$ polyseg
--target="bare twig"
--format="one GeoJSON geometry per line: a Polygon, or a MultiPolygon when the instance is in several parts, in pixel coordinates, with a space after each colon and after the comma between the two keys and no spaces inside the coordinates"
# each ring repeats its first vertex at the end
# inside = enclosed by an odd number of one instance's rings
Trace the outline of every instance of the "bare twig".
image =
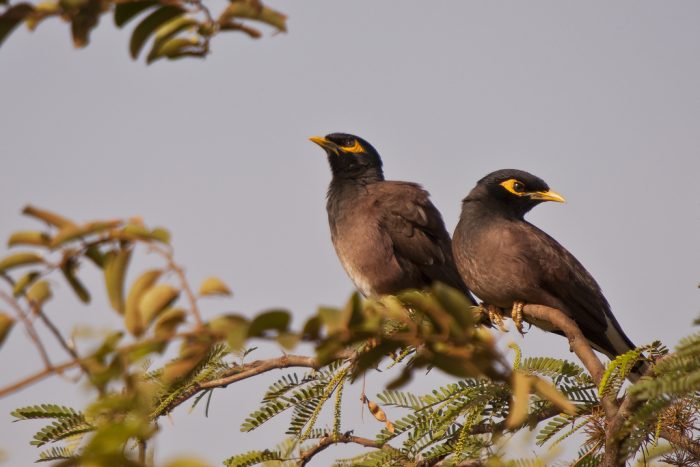
{"type": "MultiPolygon", "coordinates": [[[[226,387],[231,384],[273,370],[294,367],[319,369],[323,366],[316,358],[312,357],[293,355],[284,355],[280,357],[264,360],[258,360],[242,365],[236,365],[229,369],[222,377],[208,381],[195,383],[192,388],[185,391],[172,401],[155,415],[157,417],[167,414],[175,408],[198,393],[202,391],[226,387]]],[[[354,356],[354,352],[343,352],[336,357],[339,358],[346,358],[354,356]]]]}
{"type": "Polygon", "coordinates": [[[45,369],[0,389],[0,398],[7,396],[28,386],[55,374],[59,374],[64,371],[75,366],[78,366],[81,362],[77,360],[73,360],[60,364],[45,368],[45,369]]]}
{"type": "Polygon", "coordinates": [[[306,466],[314,456],[329,447],[336,444],[347,444],[351,443],[360,445],[366,447],[377,449],[394,449],[387,445],[383,445],[373,440],[366,438],[356,436],[346,433],[338,436],[330,435],[321,438],[317,444],[305,451],[301,452],[300,458],[297,465],[300,467],[306,466]]]}
{"type": "Polygon", "coordinates": [[[8,304],[16,313],[19,318],[22,322],[30,338],[36,347],[43,362],[46,369],[48,370],[53,367],[45,347],[37,333],[32,323],[13,297],[3,291],[0,291],[0,298],[8,304]]]}
{"type": "Polygon", "coordinates": [[[34,304],[30,301],[30,305],[34,313],[39,316],[42,321],[47,327],[57,340],[63,349],[72,357],[77,360],[81,359],[74,347],[68,343],[55,325],[48,317],[41,307],[34,304]]]}
{"type": "Polygon", "coordinates": [[[682,448],[691,453],[696,457],[700,458],[700,445],[695,442],[691,439],[679,432],[670,428],[666,427],[661,430],[660,436],[668,441],[673,444],[682,448]]]}
{"type": "MultiPolygon", "coordinates": [[[[79,359],[71,360],[58,365],[53,365],[24,378],[0,389],[0,398],[4,397],[55,374],[60,374],[64,371],[75,366],[81,366],[93,357],[90,356],[79,359]]],[[[127,345],[116,350],[115,353],[125,353],[141,346],[169,341],[177,339],[188,338],[195,335],[199,336],[203,335],[201,331],[195,332],[187,332],[179,333],[174,336],[170,336],[156,337],[127,345]]]]}

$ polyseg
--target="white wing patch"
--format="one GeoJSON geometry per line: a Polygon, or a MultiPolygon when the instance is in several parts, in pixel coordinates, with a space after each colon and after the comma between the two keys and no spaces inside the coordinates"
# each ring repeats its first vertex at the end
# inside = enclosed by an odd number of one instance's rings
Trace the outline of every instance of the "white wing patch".
{"type": "Polygon", "coordinates": [[[622,354],[633,349],[629,347],[629,346],[626,340],[616,329],[614,324],[610,318],[606,315],[605,317],[607,326],[605,334],[606,337],[610,342],[615,350],[618,354],[622,354]]]}

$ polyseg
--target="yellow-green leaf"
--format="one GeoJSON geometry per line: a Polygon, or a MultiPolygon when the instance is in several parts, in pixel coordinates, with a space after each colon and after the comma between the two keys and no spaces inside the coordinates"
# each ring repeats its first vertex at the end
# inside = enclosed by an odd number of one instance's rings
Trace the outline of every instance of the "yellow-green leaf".
{"type": "Polygon", "coordinates": [[[49,211],[40,209],[34,206],[28,205],[22,210],[23,214],[39,219],[51,225],[61,228],[70,225],[75,225],[72,221],[64,217],[49,211]]]}
{"type": "Polygon", "coordinates": [[[130,42],[130,52],[133,59],[137,58],[143,46],[148,39],[160,26],[181,15],[185,12],[182,8],[174,6],[163,6],[150,13],[146,18],[142,20],[134,30],[130,42]]]}
{"type": "Polygon", "coordinates": [[[169,244],[171,237],[170,232],[166,229],[162,227],[155,227],[151,232],[152,238],[165,244],[169,244]]]}
{"type": "Polygon", "coordinates": [[[14,319],[6,313],[0,311],[0,347],[3,344],[14,323],[14,319]]]}
{"type": "Polygon", "coordinates": [[[35,4],[34,7],[34,11],[26,18],[25,23],[26,26],[29,31],[33,31],[38,27],[39,23],[48,17],[59,13],[61,7],[58,2],[50,1],[43,1],[35,4]]]}
{"type": "Polygon", "coordinates": [[[80,5],[77,9],[73,11],[71,22],[71,30],[74,46],[79,48],[87,45],[89,41],[89,36],[91,31],[98,23],[99,17],[102,12],[102,4],[101,0],[62,0],[61,3],[74,3],[80,5]]]}
{"type": "Polygon", "coordinates": [[[281,13],[265,6],[257,6],[251,2],[237,1],[232,1],[221,15],[219,19],[219,23],[225,23],[234,18],[240,18],[249,19],[262,22],[274,27],[281,32],[286,32],[286,21],[287,17],[281,13]]]}
{"type": "Polygon", "coordinates": [[[321,324],[321,319],[317,316],[311,316],[306,322],[303,327],[302,334],[306,340],[316,340],[320,338],[321,324]]]}
{"type": "Polygon", "coordinates": [[[472,304],[463,293],[453,288],[439,282],[437,282],[432,286],[432,291],[435,296],[444,309],[457,321],[461,329],[469,329],[473,328],[473,320],[474,314],[472,310],[472,304]]]}
{"type": "Polygon", "coordinates": [[[277,341],[284,349],[288,351],[292,350],[296,347],[300,340],[300,335],[288,332],[282,332],[277,337],[277,341]]]}
{"type": "Polygon", "coordinates": [[[126,357],[130,363],[135,363],[141,361],[145,358],[150,356],[153,353],[157,353],[162,354],[165,349],[167,348],[168,342],[164,341],[156,341],[149,339],[138,341],[135,345],[126,346],[120,353],[126,357]]]}
{"type": "MultiPolygon", "coordinates": [[[[176,36],[180,32],[191,29],[199,25],[198,21],[189,17],[179,17],[166,23],[157,30],[153,45],[147,58],[147,63],[150,64],[156,59],[161,56],[167,56],[167,50],[162,52],[162,47],[172,38],[176,36]]],[[[180,38],[185,41],[185,46],[189,45],[196,45],[199,41],[194,37],[194,43],[189,39],[180,38]]]]}
{"type": "Polygon", "coordinates": [[[169,243],[169,234],[166,229],[158,228],[151,230],[142,225],[130,223],[125,225],[121,231],[124,235],[124,237],[130,239],[155,240],[165,244],[169,243]]]}
{"type": "Polygon", "coordinates": [[[158,315],[172,304],[176,300],[179,295],[179,290],[168,284],[159,284],[152,287],[144,293],[139,302],[139,307],[143,321],[146,325],[153,321],[158,315]]]}
{"type": "Polygon", "coordinates": [[[178,326],[186,321],[186,311],[179,308],[173,308],[165,311],[159,316],[154,325],[154,333],[157,338],[168,338],[175,334],[178,326]]]}
{"type": "Polygon", "coordinates": [[[20,252],[8,256],[0,260],[0,272],[17,267],[31,264],[35,264],[43,262],[43,257],[37,253],[31,252],[20,252]]]}
{"type": "Polygon", "coordinates": [[[20,279],[16,281],[13,290],[13,296],[17,297],[23,294],[27,287],[33,283],[41,274],[37,271],[30,271],[20,277],[20,279]]]}
{"type": "Polygon", "coordinates": [[[88,223],[80,226],[71,225],[61,228],[51,242],[51,246],[55,248],[71,241],[93,234],[102,232],[113,228],[119,225],[122,221],[115,220],[113,221],[100,221],[88,223]]]}
{"type": "Polygon", "coordinates": [[[114,20],[117,27],[121,27],[124,25],[134,17],[146,9],[147,9],[158,4],[158,2],[151,0],[144,0],[140,1],[136,1],[117,4],[114,11],[114,20]]]}
{"type": "Polygon", "coordinates": [[[46,246],[50,245],[51,239],[47,233],[38,231],[19,231],[12,234],[8,240],[8,246],[11,247],[17,245],[23,245],[46,246]]]}
{"type": "Polygon", "coordinates": [[[137,238],[144,239],[142,238],[148,239],[149,231],[145,226],[141,224],[137,224],[129,223],[124,226],[121,230],[122,233],[125,234],[125,238],[137,238]]]}
{"type": "Polygon", "coordinates": [[[321,323],[326,329],[327,334],[332,334],[343,329],[343,323],[341,311],[335,308],[325,307],[319,307],[318,311],[318,315],[321,323]]]}
{"type": "Polygon", "coordinates": [[[548,400],[561,411],[570,415],[575,415],[576,411],[574,404],[564,395],[560,392],[550,383],[540,378],[533,376],[534,380],[534,384],[533,384],[535,393],[548,400]]]}
{"type": "Polygon", "coordinates": [[[162,270],[157,269],[146,271],[137,278],[132,284],[126,299],[124,318],[125,322],[125,326],[132,335],[139,336],[146,330],[146,323],[140,310],[139,303],[145,292],[153,286],[162,274],[162,270]]]}
{"type": "Polygon", "coordinates": [[[239,315],[229,314],[227,315],[219,316],[209,322],[209,326],[212,331],[226,336],[229,347],[234,350],[241,350],[245,343],[248,334],[249,324],[248,320],[239,315]]]}
{"type": "Polygon", "coordinates": [[[48,281],[43,280],[33,284],[29,289],[26,294],[27,298],[38,306],[42,305],[52,296],[50,287],[48,281]]]}
{"type": "Polygon", "coordinates": [[[104,268],[104,267],[106,261],[106,257],[97,245],[92,245],[85,250],[85,256],[91,260],[94,264],[100,268],[104,268]]]}
{"type": "Polygon", "coordinates": [[[106,255],[104,268],[104,272],[106,287],[110,303],[114,310],[121,314],[124,314],[124,283],[126,272],[131,255],[132,249],[126,248],[115,251],[111,251],[106,255]]]}
{"type": "Polygon", "coordinates": [[[165,467],[210,467],[210,464],[206,463],[206,462],[196,458],[186,457],[182,457],[171,461],[166,464],[165,467]]]}
{"type": "Polygon", "coordinates": [[[69,261],[61,268],[65,278],[73,290],[80,300],[84,303],[90,303],[90,295],[88,291],[80,281],[75,274],[76,265],[73,261],[69,261]]]}
{"type": "Polygon", "coordinates": [[[509,409],[509,413],[505,423],[508,428],[516,428],[522,425],[527,420],[529,405],[529,398],[531,377],[520,371],[514,371],[512,384],[513,390],[513,394],[509,409]]]}
{"type": "Polygon", "coordinates": [[[210,348],[208,344],[200,341],[196,341],[183,344],[179,358],[167,364],[164,369],[162,378],[166,384],[174,381],[183,377],[192,371],[202,360],[206,355],[210,348]]]}
{"type": "Polygon", "coordinates": [[[291,318],[290,313],[285,310],[269,310],[271,311],[264,312],[255,317],[251,323],[248,332],[248,336],[251,337],[263,336],[267,330],[275,330],[279,332],[287,331],[291,318]]]}
{"type": "Polygon", "coordinates": [[[199,290],[199,294],[203,296],[210,296],[215,295],[230,296],[232,293],[228,286],[220,279],[216,277],[212,276],[204,280],[201,285],[199,290]]]}
{"type": "Polygon", "coordinates": [[[0,46],[5,38],[13,31],[15,27],[23,21],[27,16],[33,12],[34,8],[30,3],[20,3],[7,8],[0,16],[0,46]]]}
{"type": "Polygon", "coordinates": [[[199,38],[195,36],[191,36],[187,37],[177,37],[169,39],[162,43],[154,54],[147,59],[147,63],[150,64],[159,59],[164,57],[173,60],[185,57],[202,57],[206,55],[206,49],[202,47],[199,38]]]}

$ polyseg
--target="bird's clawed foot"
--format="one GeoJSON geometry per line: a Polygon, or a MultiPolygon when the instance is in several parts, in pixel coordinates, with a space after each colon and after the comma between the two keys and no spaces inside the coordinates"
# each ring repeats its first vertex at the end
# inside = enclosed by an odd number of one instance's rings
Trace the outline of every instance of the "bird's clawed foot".
{"type": "Polygon", "coordinates": [[[516,328],[521,335],[524,335],[523,328],[523,308],[526,303],[519,301],[515,301],[513,304],[511,316],[514,324],[516,328]]]}
{"type": "Polygon", "coordinates": [[[501,315],[501,310],[497,307],[493,305],[488,305],[484,303],[480,303],[480,307],[488,316],[489,320],[503,332],[507,332],[503,319],[501,315]]]}

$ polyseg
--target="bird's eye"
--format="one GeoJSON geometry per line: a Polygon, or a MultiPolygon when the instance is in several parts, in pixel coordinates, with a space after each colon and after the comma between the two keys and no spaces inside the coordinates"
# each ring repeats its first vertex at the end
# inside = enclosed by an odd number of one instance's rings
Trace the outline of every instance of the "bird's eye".
{"type": "Polygon", "coordinates": [[[358,140],[354,139],[350,140],[348,140],[343,143],[343,150],[344,152],[353,153],[363,153],[364,151],[363,147],[362,146],[358,140]]]}
{"type": "Polygon", "coordinates": [[[525,187],[524,184],[518,181],[515,181],[512,186],[514,191],[518,193],[522,193],[525,191],[525,187]]]}

